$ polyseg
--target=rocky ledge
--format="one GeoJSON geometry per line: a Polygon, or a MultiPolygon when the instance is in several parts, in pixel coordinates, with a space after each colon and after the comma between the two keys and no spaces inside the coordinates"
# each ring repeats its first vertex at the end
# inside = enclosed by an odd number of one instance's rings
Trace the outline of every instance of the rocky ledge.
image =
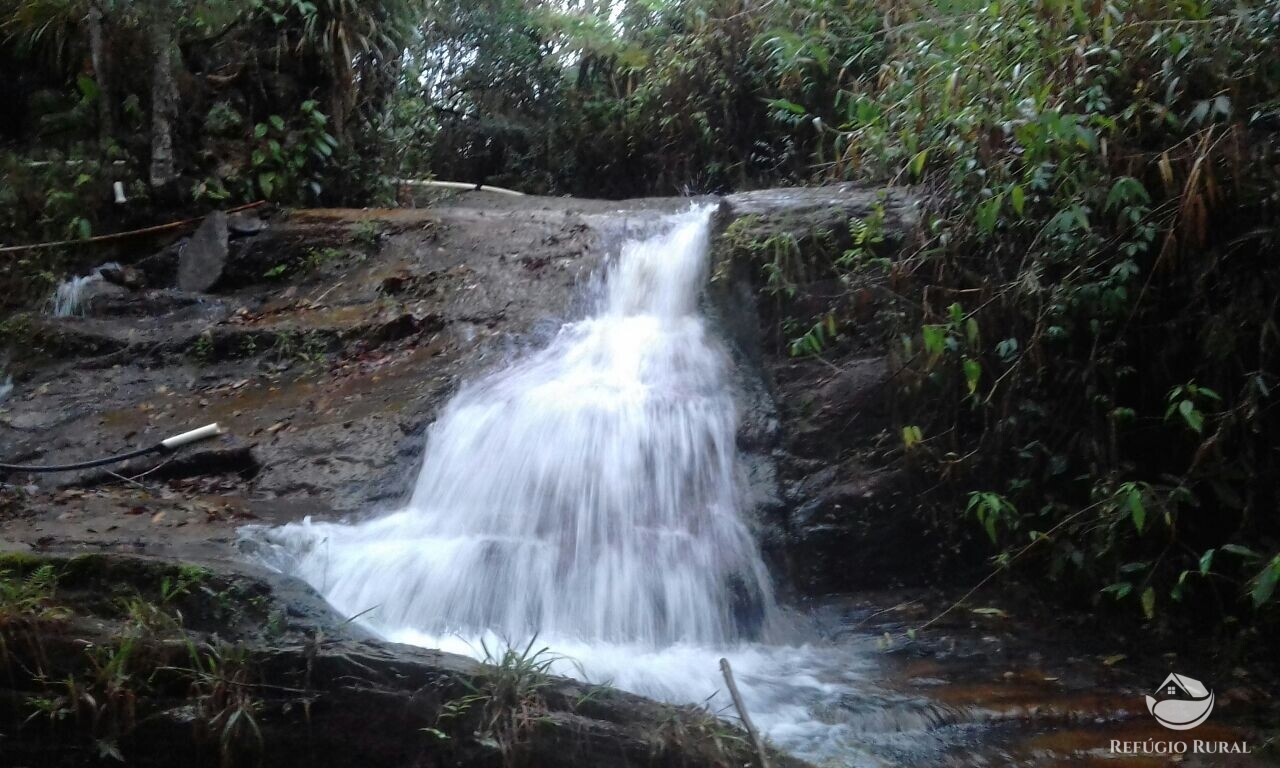
{"type": "MultiPolygon", "coordinates": [[[[119,555],[40,556],[10,555],[0,558],[7,584],[0,598],[0,641],[7,671],[0,690],[0,761],[5,765],[56,766],[128,763],[135,766],[207,765],[338,766],[640,766],[723,767],[747,765],[756,759],[743,732],[698,707],[672,707],[614,690],[550,676],[537,649],[512,649],[483,664],[456,655],[373,640],[332,614],[313,593],[271,575],[119,555]]],[[[785,768],[802,764],[772,753],[771,764],[785,768]]]]}

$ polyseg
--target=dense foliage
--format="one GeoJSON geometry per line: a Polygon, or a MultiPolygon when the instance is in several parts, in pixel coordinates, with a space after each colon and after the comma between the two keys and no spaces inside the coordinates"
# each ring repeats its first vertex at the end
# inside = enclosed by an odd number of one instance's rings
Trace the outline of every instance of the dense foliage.
{"type": "Polygon", "coordinates": [[[903,460],[921,475],[955,526],[990,538],[1002,564],[1051,579],[1064,591],[1152,620],[1200,614],[1271,618],[1280,602],[1280,456],[1276,448],[1280,280],[1276,223],[1280,198],[1280,3],[1275,0],[938,0],[928,3],[815,0],[662,0],[566,3],[508,0],[373,3],[360,0],[207,0],[198,4],[105,3],[111,52],[93,55],[89,5],[71,0],[7,0],[0,58],[21,73],[5,94],[27,108],[8,121],[4,229],[51,236],[89,234],[108,203],[99,178],[126,178],[132,197],[156,194],[145,182],[154,87],[137,58],[158,17],[174,20],[182,117],[176,130],[183,194],[214,204],[265,197],[290,202],[375,199],[387,178],[435,176],[543,192],[618,196],[845,180],[916,185],[925,202],[919,237],[899,257],[885,258],[875,218],[806,241],[758,244],[762,288],[783,299],[782,323],[793,354],[837,357],[854,336],[876,333],[894,350],[903,460]],[[842,288],[816,299],[795,295],[801,268],[842,288]],[[882,307],[878,324],[856,328],[868,291],[882,307]]]}
{"type": "Polygon", "coordinates": [[[1273,608],[1277,603],[1280,465],[1276,447],[1280,277],[1275,219],[1280,198],[1280,5],[1273,3],[1080,3],[993,3],[947,19],[921,20],[883,66],[874,89],[850,96],[834,146],[842,174],[864,170],[920,179],[935,193],[919,253],[890,268],[924,316],[906,315],[922,327],[901,341],[911,372],[903,392],[921,459],[957,486],[971,488],[967,508],[1001,550],[1000,562],[1036,561],[1059,583],[1127,602],[1148,619],[1168,613],[1200,616],[1273,608]]]}
{"type": "Polygon", "coordinates": [[[406,4],[344,0],[204,0],[195,4],[158,0],[3,0],[0,4],[0,59],[16,74],[2,85],[11,108],[0,128],[6,184],[0,195],[0,227],[12,237],[86,237],[111,224],[152,216],[157,208],[260,199],[303,203],[368,191],[350,176],[395,85],[403,42],[411,26],[406,4]],[[116,202],[110,184],[121,180],[128,203],[116,202]],[[332,184],[342,164],[343,185],[332,184]]]}

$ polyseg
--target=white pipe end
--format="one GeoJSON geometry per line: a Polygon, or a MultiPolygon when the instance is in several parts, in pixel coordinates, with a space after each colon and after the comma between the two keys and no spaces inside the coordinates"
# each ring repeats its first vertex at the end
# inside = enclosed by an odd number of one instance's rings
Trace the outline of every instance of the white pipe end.
{"type": "Polygon", "coordinates": [[[223,431],[217,422],[162,440],[161,445],[165,448],[171,450],[181,447],[185,445],[220,435],[223,431]]]}

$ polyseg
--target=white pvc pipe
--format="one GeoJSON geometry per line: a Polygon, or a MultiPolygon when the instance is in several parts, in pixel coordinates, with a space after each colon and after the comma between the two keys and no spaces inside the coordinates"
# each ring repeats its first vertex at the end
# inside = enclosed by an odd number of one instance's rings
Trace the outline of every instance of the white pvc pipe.
{"type": "Polygon", "coordinates": [[[163,440],[161,444],[165,449],[172,450],[188,444],[216,436],[223,433],[218,423],[213,423],[163,440]]]}
{"type": "Polygon", "coordinates": [[[504,188],[493,186],[461,182],[425,180],[395,179],[395,183],[402,186],[413,186],[432,187],[473,191],[486,191],[516,196],[524,196],[524,193],[504,188]]]}

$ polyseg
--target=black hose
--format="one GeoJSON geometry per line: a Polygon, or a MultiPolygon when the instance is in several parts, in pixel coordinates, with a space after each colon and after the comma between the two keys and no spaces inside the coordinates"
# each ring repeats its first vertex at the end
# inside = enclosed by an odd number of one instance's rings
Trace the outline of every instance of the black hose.
{"type": "Polygon", "coordinates": [[[119,462],[154,452],[165,450],[165,446],[161,442],[152,446],[113,456],[76,463],[60,465],[40,465],[28,466],[0,463],[0,472],[50,473],[86,469],[119,462]]]}

